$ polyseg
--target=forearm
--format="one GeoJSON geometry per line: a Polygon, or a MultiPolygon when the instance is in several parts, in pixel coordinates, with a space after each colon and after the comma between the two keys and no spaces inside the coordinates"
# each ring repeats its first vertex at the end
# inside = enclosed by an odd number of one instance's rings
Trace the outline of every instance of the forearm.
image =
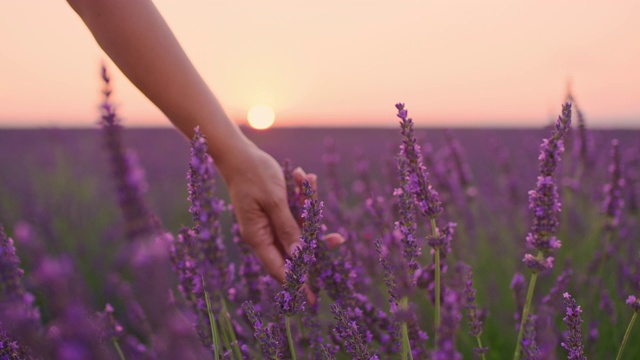
{"type": "Polygon", "coordinates": [[[228,117],[217,100],[190,61],[160,14],[150,0],[67,0],[80,16],[102,48],[136,87],[142,91],[172,122],[185,136],[192,137],[195,126],[200,126],[202,133],[208,137],[209,151],[221,170],[234,168],[235,157],[239,156],[247,146],[253,146],[244,136],[237,126],[228,117]]]}

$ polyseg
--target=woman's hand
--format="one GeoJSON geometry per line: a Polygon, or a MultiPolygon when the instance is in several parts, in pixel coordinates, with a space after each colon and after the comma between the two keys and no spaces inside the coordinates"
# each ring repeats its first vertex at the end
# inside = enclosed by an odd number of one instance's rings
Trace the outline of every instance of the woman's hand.
{"type": "MultiPolygon", "coordinates": [[[[152,2],[145,0],[67,0],[91,31],[98,43],[123,72],[172,122],[188,138],[193,138],[194,128],[198,126],[209,142],[209,151],[227,184],[235,210],[242,236],[255,251],[269,273],[279,281],[284,281],[285,256],[290,256],[299,242],[300,230],[288,207],[284,178],[279,164],[245,137],[235,123],[230,120],[217,100],[186,55],[177,40],[152,2]]],[[[307,176],[310,180],[316,178],[299,170],[294,176],[299,185],[307,176]]],[[[342,240],[341,236],[327,235],[330,246],[342,240]]]]}
{"type": "MultiPolygon", "coordinates": [[[[251,246],[269,273],[280,282],[284,281],[285,273],[285,258],[292,256],[295,248],[301,244],[300,239],[301,234],[297,219],[293,217],[288,205],[284,175],[280,166],[272,157],[257,147],[252,143],[248,142],[243,155],[235,153],[235,161],[226,163],[228,167],[220,169],[229,191],[235,214],[244,241],[251,246]]],[[[317,178],[315,174],[306,174],[302,169],[298,168],[293,171],[293,176],[297,186],[301,188],[302,180],[308,180],[315,189],[317,185],[317,178]]],[[[324,239],[331,249],[345,241],[340,234],[328,234],[324,239]]]]}

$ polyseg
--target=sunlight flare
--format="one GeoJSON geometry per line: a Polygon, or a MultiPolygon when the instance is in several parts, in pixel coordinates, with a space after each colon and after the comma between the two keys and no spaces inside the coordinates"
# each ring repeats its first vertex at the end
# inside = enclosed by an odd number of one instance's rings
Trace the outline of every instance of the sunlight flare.
{"type": "Polygon", "coordinates": [[[275,119],[275,115],[273,110],[269,107],[265,105],[256,105],[251,108],[248,113],[247,117],[249,125],[253,128],[261,130],[266,129],[272,126],[275,119]]]}

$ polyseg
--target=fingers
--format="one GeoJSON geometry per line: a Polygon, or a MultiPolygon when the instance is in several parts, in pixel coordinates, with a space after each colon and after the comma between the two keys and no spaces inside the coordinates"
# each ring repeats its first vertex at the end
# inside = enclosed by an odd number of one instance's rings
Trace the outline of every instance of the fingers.
{"type": "Polygon", "coordinates": [[[265,268],[269,274],[279,282],[283,284],[285,277],[285,261],[281,252],[275,245],[273,241],[268,242],[260,242],[254,245],[253,249],[265,268]]]}
{"type": "Polygon", "coordinates": [[[323,239],[327,244],[330,250],[331,250],[344,243],[345,239],[341,234],[337,233],[330,233],[326,235],[325,235],[323,239]]]}
{"type": "Polygon", "coordinates": [[[316,301],[316,298],[314,294],[311,290],[309,286],[307,284],[303,284],[303,289],[305,293],[306,298],[310,305],[314,305],[316,301]]]}
{"type": "Polygon", "coordinates": [[[306,177],[306,172],[300,167],[296,167],[292,172],[293,179],[295,183],[298,188],[302,186],[302,182],[306,177]]]}
{"type": "Polygon", "coordinates": [[[292,171],[292,175],[297,189],[300,191],[303,181],[305,180],[309,181],[311,188],[316,191],[313,198],[317,198],[317,175],[313,173],[307,174],[302,168],[298,167],[292,171]]]}
{"type": "Polygon", "coordinates": [[[292,255],[296,247],[300,245],[300,229],[297,223],[287,205],[286,201],[282,201],[267,209],[268,216],[272,224],[274,232],[278,242],[279,242],[290,257],[292,255]]]}

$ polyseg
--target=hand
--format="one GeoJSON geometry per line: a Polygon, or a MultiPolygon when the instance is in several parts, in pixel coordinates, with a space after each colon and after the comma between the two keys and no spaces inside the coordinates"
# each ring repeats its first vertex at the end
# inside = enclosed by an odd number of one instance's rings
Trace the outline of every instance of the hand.
{"type": "MultiPolygon", "coordinates": [[[[300,245],[300,229],[298,223],[291,213],[288,206],[284,176],[280,165],[269,155],[250,142],[241,154],[236,154],[237,158],[233,162],[233,166],[221,170],[227,184],[234,210],[243,239],[255,252],[269,273],[279,282],[283,282],[285,277],[285,257],[291,257],[296,247],[300,245]]],[[[314,188],[317,184],[317,176],[313,174],[307,174],[299,168],[292,172],[296,183],[300,188],[303,180],[308,180],[314,188]]],[[[329,234],[325,238],[331,248],[345,241],[340,234],[329,234]]]]}

